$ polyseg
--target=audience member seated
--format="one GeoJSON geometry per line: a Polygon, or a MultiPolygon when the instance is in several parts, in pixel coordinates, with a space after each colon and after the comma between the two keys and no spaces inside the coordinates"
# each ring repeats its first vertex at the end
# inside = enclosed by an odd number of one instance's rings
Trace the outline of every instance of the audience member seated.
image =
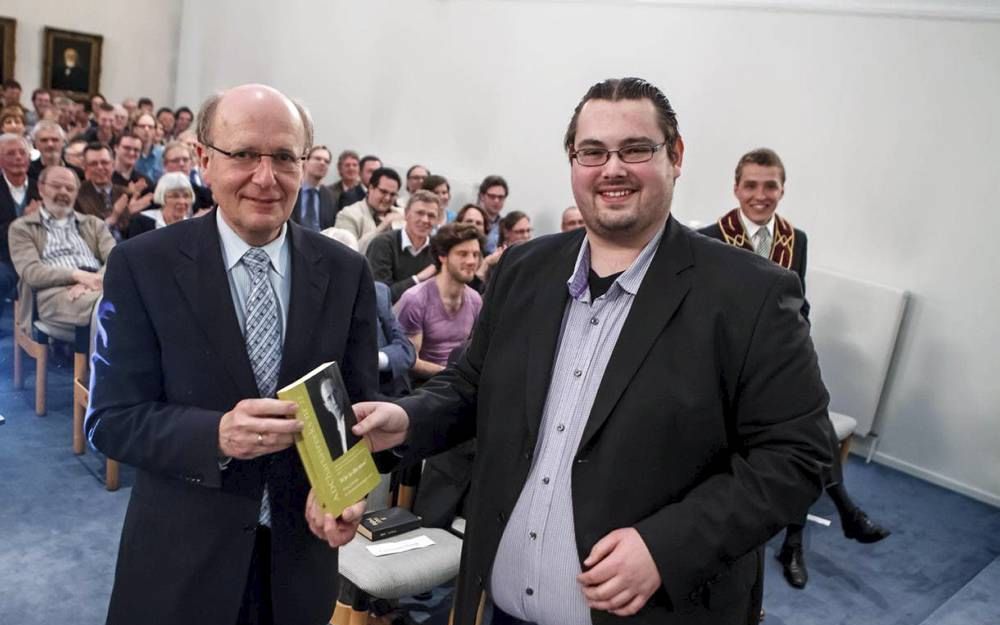
{"type": "Polygon", "coordinates": [[[128,128],[130,124],[130,119],[129,114],[125,107],[119,104],[113,106],[113,127],[115,135],[120,137],[128,128]]]}
{"type": "Polygon", "coordinates": [[[114,107],[106,103],[101,103],[95,112],[96,125],[92,127],[84,134],[83,138],[89,143],[96,142],[111,146],[115,143],[115,131],[114,127],[115,121],[114,107]]]}
{"type": "Polygon", "coordinates": [[[334,226],[336,222],[338,210],[334,196],[329,187],[323,186],[322,182],[329,170],[332,154],[326,146],[318,145],[312,147],[309,151],[303,167],[303,178],[296,202],[291,215],[292,220],[309,229],[318,232],[334,226]]]}
{"type": "Polygon", "coordinates": [[[83,153],[88,143],[81,138],[71,138],[68,142],[63,152],[63,156],[64,164],[73,170],[77,175],[80,180],[84,175],[84,162],[83,153]]]}
{"type": "Polygon", "coordinates": [[[31,132],[32,140],[35,147],[39,152],[39,157],[31,162],[28,169],[28,177],[36,181],[44,168],[50,166],[66,166],[62,156],[66,141],[65,132],[59,124],[53,121],[43,119],[36,123],[31,132]]]}
{"type": "Polygon", "coordinates": [[[87,145],[84,151],[84,164],[85,180],[79,187],[76,194],[76,210],[84,214],[96,216],[104,220],[116,240],[126,239],[130,218],[133,212],[138,212],[148,205],[150,199],[130,198],[127,187],[113,184],[112,180],[113,164],[111,149],[104,144],[92,143],[87,145]],[[134,201],[131,212],[129,205],[134,201]]]}
{"type": "Polygon", "coordinates": [[[179,139],[181,134],[188,131],[190,129],[194,119],[194,113],[186,106],[181,106],[175,112],[175,121],[173,130],[174,136],[179,139]]]}
{"type": "Polygon", "coordinates": [[[146,210],[133,216],[129,226],[128,237],[131,238],[143,233],[172,224],[190,217],[195,196],[192,186],[186,175],[181,172],[168,172],[163,175],[157,183],[153,196],[153,200],[159,208],[146,210]]]}
{"type": "Polygon", "coordinates": [[[520,211],[512,211],[500,219],[497,224],[499,234],[497,240],[498,244],[494,251],[485,256],[477,272],[477,276],[482,286],[480,291],[484,293],[493,269],[500,260],[508,246],[530,239],[532,234],[532,229],[529,216],[520,211]]]}
{"type": "Polygon", "coordinates": [[[401,200],[406,201],[408,197],[418,190],[422,190],[424,181],[430,174],[429,170],[425,167],[418,164],[414,164],[406,171],[405,190],[405,195],[401,194],[401,200]]]}
{"type": "Polygon", "coordinates": [[[371,179],[375,171],[383,167],[381,159],[374,155],[365,155],[360,161],[360,176],[362,189],[365,193],[371,185],[371,179]]]}
{"type": "Polygon", "coordinates": [[[24,107],[20,103],[22,88],[19,82],[12,79],[8,79],[3,82],[2,102],[3,107],[16,106],[24,111],[24,107]]]}
{"type": "MultiPolygon", "coordinates": [[[[80,183],[71,169],[55,166],[44,169],[38,182],[43,203],[39,210],[19,218],[10,226],[9,239],[11,256],[20,279],[21,298],[26,298],[33,292],[35,310],[40,320],[68,329],[89,324],[94,304],[101,293],[104,266],[115,242],[104,222],[96,217],[75,212],[73,208],[80,183]]],[[[31,331],[31,309],[22,309],[22,318],[15,320],[26,333],[31,331]]]]}
{"type": "Polygon", "coordinates": [[[454,212],[447,209],[451,199],[450,186],[448,181],[444,176],[436,175],[430,175],[425,178],[422,189],[433,192],[438,196],[440,204],[440,217],[439,224],[449,223],[455,220],[456,216],[454,212]]]}
{"type": "MultiPolygon", "coordinates": [[[[485,225],[488,218],[484,209],[476,204],[469,203],[463,206],[456,216],[455,223],[473,225],[483,237],[485,242],[485,225]]],[[[480,267],[477,267],[475,278],[468,285],[481,294],[485,293],[486,284],[484,280],[480,275],[479,271],[485,259],[480,261],[480,267]]]]}
{"type": "MultiPolygon", "coordinates": [[[[397,302],[406,290],[430,279],[437,272],[430,247],[430,235],[438,221],[439,204],[437,196],[430,192],[421,190],[412,195],[406,204],[404,228],[382,233],[372,239],[366,253],[375,280],[390,285],[392,303],[397,302]]],[[[370,195],[378,195],[379,183],[372,186],[370,195]]]]}
{"type": "MultiPolygon", "coordinates": [[[[155,183],[163,172],[163,148],[156,141],[157,121],[150,113],[143,113],[137,117],[132,129],[142,143],[142,150],[135,166],[135,169],[155,183]]],[[[140,108],[142,107],[140,100],[140,108]]]]}
{"type": "Polygon", "coordinates": [[[520,211],[511,211],[500,220],[500,235],[498,241],[500,247],[505,248],[531,239],[533,231],[530,219],[527,214],[520,211]]]}
{"type": "Polygon", "coordinates": [[[156,113],[155,119],[163,129],[163,139],[169,140],[174,137],[175,116],[172,110],[166,107],[161,107],[156,113]]]}
{"type": "Polygon", "coordinates": [[[53,107],[51,92],[43,88],[37,88],[32,93],[31,101],[32,101],[33,110],[26,112],[26,123],[29,129],[33,128],[36,124],[44,118],[45,112],[53,107]]]}
{"type": "MultiPolygon", "coordinates": [[[[740,205],[721,217],[717,223],[699,230],[703,234],[754,253],[798,274],[804,293],[807,255],[807,239],[805,233],[777,214],[776,210],[784,194],[786,172],[780,157],[770,149],[760,148],[743,155],[737,164],[733,191],[740,205]]],[[[891,533],[872,521],[850,498],[844,486],[838,443],[831,424],[829,430],[833,467],[825,477],[826,491],[836,505],[845,537],[865,543],[878,542],[891,533]]],[[[806,517],[798,523],[788,526],[782,547],[777,556],[782,565],[785,578],[793,587],[804,588],[808,579],[802,544],[806,517]]],[[[803,304],[802,314],[808,319],[808,304],[803,304]]]]}
{"type": "MultiPolygon", "coordinates": [[[[403,293],[397,307],[400,324],[417,351],[417,360],[412,370],[416,379],[425,380],[444,369],[452,351],[463,343],[470,335],[482,305],[481,295],[467,285],[473,279],[482,256],[483,237],[473,226],[462,224],[448,224],[441,227],[431,240],[430,244],[435,264],[439,269],[433,279],[426,280],[403,293]]],[[[420,194],[415,194],[408,207],[408,221],[422,203],[420,194]]]]}
{"type": "Polygon", "coordinates": [[[131,196],[152,194],[154,187],[152,181],[135,170],[135,164],[141,151],[141,140],[129,131],[117,137],[116,143],[112,145],[114,153],[114,170],[112,176],[113,184],[128,188],[131,196]]]}
{"type": "Polygon", "coordinates": [[[561,232],[566,232],[582,228],[585,226],[582,215],[576,206],[570,206],[563,211],[561,219],[561,232]]]}
{"type": "Polygon", "coordinates": [[[0,184],[0,301],[12,294],[18,278],[13,265],[8,244],[8,230],[14,220],[37,209],[40,196],[35,181],[27,176],[30,146],[25,136],[12,134],[1,134],[0,139],[0,169],[2,173],[0,184]]]}
{"type": "MultiPolygon", "coordinates": [[[[482,301],[478,293],[468,286],[482,257],[483,236],[473,225],[452,223],[441,227],[432,239],[432,251],[440,269],[435,278],[407,291],[401,299],[398,306],[400,323],[418,351],[418,358],[413,370],[416,377],[425,379],[442,370],[465,343],[470,335],[482,306],[482,301]]],[[[414,512],[422,517],[426,527],[449,527],[457,512],[462,511],[464,498],[468,490],[472,464],[475,456],[475,441],[468,441],[455,448],[426,460],[414,506],[414,512]]]]}
{"type": "MultiPolygon", "coordinates": [[[[392,308],[390,288],[383,283],[375,281],[377,330],[378,346],[379,392],[383,399],[389,399],[401,397],[409,393],[411,389],[409,370],[415,364],[416,356],[414,348],[400,326],[392,308]]],[[[321,232],[357,252],[357,240],[350,232],[333,227],[321,232]]]]}
{"type": "Polygon", "coordinates": [[[335,226],[347,230],[358,238],[360,253],[366,253],[367,247],[373,237],[391,230],[395,222],[402,221],[403,215],[394,205],[400,186],[400,177],[395,170],[388,168],[379,168],[373,172],[370,179],[371,183],[368,193],[363,199],[343,209],[337,215],[335,226]]]}
{"type": "MultiPolygon", "coordinates": [[[[163,164],[165,173],[181,173],[190,180],[195,161],[189,145],[179,141],[172,141],[163,148],[163,164]]],[[[194,195],[193,211],[197,211],[210,208],[215,205],[212,191],[207,187],[191,183],[194,195]]]]}
{"type": "Polygon", "coordinates": [[[509,188],[505,179],[498,175],[489,175],[480,183],[478,204],[485,210],[488,217],[486,227],[486,242],[485,251],[488,255],[494,252],[499,244],[499,236],[500,232],[499,223],[506,199],[509,193],[509,188]]]}
{"type": "Polygon", "coordinates": [[[354,150],[344,150],[338,155],[337,168],[340,179],[328,187],[335,201],[335,205],[338,212],[344,208],[364,198],[365,190],[361,184],[359,156],[354,150]]]}
{"type": "Polygon", "coordinates": [[[24,111],[19,107],[15,106],[8,106],[0,110],[0,133],[5,134],[14,134],[20,136],[25,136],[26,131],[24,111]]]}

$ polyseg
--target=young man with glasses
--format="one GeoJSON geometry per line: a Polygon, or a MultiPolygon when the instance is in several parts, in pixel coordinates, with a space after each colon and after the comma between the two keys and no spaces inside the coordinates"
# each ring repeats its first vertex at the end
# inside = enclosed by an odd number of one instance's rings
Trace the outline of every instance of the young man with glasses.
{"type": "Polygon", "coordinates": [[[390,168],[379,168],[372,172],[367,197],[345,208],[337,214],[336,227],[346,230],[358,239],[360,252],[364,254],[370,241],[376,236],[392,229],[395,223],[400,222],[404,219],[404,214],[395,204],[401,185],[401,179],[397,172],[390,168]]]}
{"type": "Polygon", "coordinates": [[[335,199],[329,188],[321,183],[329,171],[333,153],[325,146],[319,145],[311,148],[307,155],[303,168],[304,172],[302,185],[292,213],[292,220],[309,229],[318,232],[334,226],[338,210],[335,199]]]}
{"type": "Polygon", "coordinates": [[[157,120],[149,113],[144,113],[136,119],[131,129],[142,142],[142,149],[139,157],[136,162],[135,169],[155,183],[163,172],[163,147],[156,143],[157,120]]]}
{"type": "Polygon", "coordinates": [[[490,175],[483,180],[479,188],[479,205],[484,208],[489,219],[486,225],[487,230],[485,251],[488,255],[496,250],[499,242],[500,227],[499,223],[502,216],[504,205],[509,193],[509,188],[505,179],[498,175],[490,175]]]}
{"type": "Polygon", "coordinates": [[[503,469],[474,472],[454,614],[455,625],[472,625],[486,593],[495,605],[493,624],[583,625],[619,623],[745,625],[759,618],[763,544],[781,527],[802,515],[820,492],[822,467],[829,463],[827,400],[806,322],[799,313],[803,294],[795,275],[691,231],[669,216],[675,184],[681,172],[684,149],[673,109],[662,91],[640,78],[609,79],[592,86],[576,108],[564,139],[572,190],[587,227],[514,245],[498,266],[468,349],[460,360],[396,403],[358,404],[356,434],[368,436],[377,450],[399,446],[406,464],[477,437],[477,466],[503,469]]]}

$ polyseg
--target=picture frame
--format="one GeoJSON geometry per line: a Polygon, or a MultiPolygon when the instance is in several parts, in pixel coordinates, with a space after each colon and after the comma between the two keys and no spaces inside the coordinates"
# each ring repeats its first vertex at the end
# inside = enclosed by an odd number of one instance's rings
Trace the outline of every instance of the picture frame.
{"type": "Polygon", "coordinates": [[[5,17],[0,17],[0,82],[15,78],[14,77],[16,48],[15,44],[16,26],[16,19],[5,17]]]}
{"type": "Polygon", "coordinates": [[[44,56],[41,85],[45,88],[64,92],[68,97],[78,100],[85,100],[91,95],[100,92],[100,82],[103,36],[99,35],[58,29],[46,26],[43,32],[43,44],[44,56]]]}

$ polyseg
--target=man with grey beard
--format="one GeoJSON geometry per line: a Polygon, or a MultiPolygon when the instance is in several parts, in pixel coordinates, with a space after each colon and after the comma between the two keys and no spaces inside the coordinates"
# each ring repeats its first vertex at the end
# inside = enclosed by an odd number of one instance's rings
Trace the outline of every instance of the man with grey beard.
{"type": "MultiPolygon", "coordinates": [[[[38,211],[20,217],[11,224],[9,232],[10,253],[19,278],[20,297],[25,298],[34,290],[34,302],[39,318],[50,324],[70,329],[88,324],[95,304],[102,291],[104,266],[115,243],[106,224],[100,218],[75,212],[73,208],[80,184],[75,174],[68,167],[55,166],[44,169],[39,178],[39,189],[43,204],[38,211]]],[[[26,332],[31,326],[30,310],[24,310],[17,322],[26,332]]]]}

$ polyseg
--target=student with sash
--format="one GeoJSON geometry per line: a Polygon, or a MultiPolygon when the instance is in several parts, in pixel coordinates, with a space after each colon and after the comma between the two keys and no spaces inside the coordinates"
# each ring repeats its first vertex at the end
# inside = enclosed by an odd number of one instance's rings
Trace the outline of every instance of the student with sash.
{"type": "MultiPolygon", "coordinates": [[[[776,213],[777,207],[784,194],[786,174],[782,161],[774,151],[766,148],[759,148],[742,156],[736,166],[734,192],[740,206],[726,213],[714,224],[700,230],[701,233],[769,259],[775,263],[794,272],[799,276],[804,294],[807,254],[807,237],[803,231],[793,227],[789,221],[776,213]]],[[[829,431],[834,462],[830,472],[826,477],[826,491],[836,505],[845,537],[865,543],[879,542],[891,533],[871,520],[850,498],[842,482],[842,468],[839,460],[838,443],[831,427],[829,431]]],[[[808,578],[802,547],[802,539],[806,518],[802,517],[801,521],[787,527],[784,543],[778,555],[787,581],[796,588],[804,588],[808,578]]],[[[809,306],[805,299],[800,313],[808,320],[809,306]]]]}

